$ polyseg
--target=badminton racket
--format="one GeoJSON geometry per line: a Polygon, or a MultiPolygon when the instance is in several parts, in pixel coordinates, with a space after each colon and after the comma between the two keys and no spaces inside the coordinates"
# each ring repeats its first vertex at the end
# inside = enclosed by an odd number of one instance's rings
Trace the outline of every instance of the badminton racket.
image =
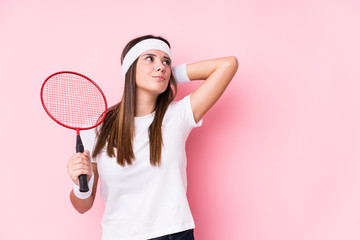
{"type": "MultiPolygon", "coordinates": [[[[101,89],[94,81],[83,75],[75,72],[67,71],[62,71],[51,75],[43,82],[41,89],[41,101],[44,109],[49,116],[57,123],[64,127],[75,130],[77,135],[76,140],[76,152],[84,153],[84,147],[82,143],[79,131],[93,128],[99,125],[104,120],[107,110],[107,104],[105,96],[101,89]]],[[[86,173],[79,176],[80,192],[85,192],[89,191],[86,173]]]]}

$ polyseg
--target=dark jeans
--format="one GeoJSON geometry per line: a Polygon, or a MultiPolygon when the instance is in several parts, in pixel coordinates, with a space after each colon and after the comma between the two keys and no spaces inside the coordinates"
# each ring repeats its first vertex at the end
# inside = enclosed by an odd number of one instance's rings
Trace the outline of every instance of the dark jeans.
{"type": "Polygon", "coordinates": [[[193,229],[189,229],[191,230],[188,230],[172,234],[159,237],[150,239],[148,240],[194,240],[193,229]]]}

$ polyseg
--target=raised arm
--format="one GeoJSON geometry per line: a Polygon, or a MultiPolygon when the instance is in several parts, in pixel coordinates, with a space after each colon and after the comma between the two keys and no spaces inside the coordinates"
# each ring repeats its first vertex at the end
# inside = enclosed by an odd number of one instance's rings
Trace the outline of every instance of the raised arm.
{"type": "Polygon", "coordinates": [[[212,59],[194,63],[187,65],[186,69],[188,76],[190,80],[205,80],[191,95],[191,105],[193,112],[195,121],[198,122],[209,109],[213,106],[223,93],[232,79],[236,72],[238,67],[238,63],[236,57],[228,57],[212,59]]]}

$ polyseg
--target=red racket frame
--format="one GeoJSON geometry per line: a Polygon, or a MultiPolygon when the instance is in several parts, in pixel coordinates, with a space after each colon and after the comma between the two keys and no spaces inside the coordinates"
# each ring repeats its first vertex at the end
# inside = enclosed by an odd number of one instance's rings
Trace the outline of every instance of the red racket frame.
{"type": "Polygon", "coordinates": [[[107,103],[106,98],[102,90],[101,89],[94,81],[87,77],[79,73],[71,71],[60,71],[53,74],[52,74],[48,77],[46,79],[42,85],[40,93],[41,101],[42,104],[44,109],[49,116],[57,123],[62,126],[71,129],[76,130],[78,136],[80,130],[86,130],[91,129],[97,126],[102,123],[102,122],[105,118],[107,110],[107,103]],[[45,106],[43,98],[43,89],[46,83],[49,79],[55,75],[59,74],[63,74],[63,73],[67,74],[66,73],[78,75],[86,79],[94,85],[98,89],[102,96],[104,100],[105,106],[105,110],[102,119],[99,120],[98,123],[93,126],[85,128],[76,128],[66,125],[62,123],[52,116],[45,106]]]}

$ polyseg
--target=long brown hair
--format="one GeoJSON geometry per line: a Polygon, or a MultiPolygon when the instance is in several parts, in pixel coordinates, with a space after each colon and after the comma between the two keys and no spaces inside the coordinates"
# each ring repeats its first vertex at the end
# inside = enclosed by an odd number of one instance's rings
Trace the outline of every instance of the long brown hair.
{"type": "MultiPolygon", "coordinates": [[[[100,153],[107,143],[106,152],[111,157],[116,157],[119,165],[124,166],[127,164],[131,165],[135,157],[133,151],[134,123],[136,100],[136,66],[138,59],[131,66],[125,76],[125,85],[122,100],[108,109],[106,116],[100,128],[97,132],[97,138],[92,157],[96,157],[100,153]],[[116,147],[116,155],[114,150],[116,147]]],[[[161,127],[164,115],[169,105],[175,98],[177,91],[177,86],[172,73],[166,90],[157,97],[155,108],[155,114],[153,122],[149,127],[150,159],[151,166],[160,166],[161,160],[162,136],[161,127]],[[171,84],[172,84],[174,89],[172,89],[171,84]]],[[[127,53],[134,45],[143,40],[152,38],[162,40],[170,47],[169,41],[161,37],[151,35],[147,35],[131,40],[125,47],[122,53],[121,62],[122,64],[124,58],[127,53]]]]}

